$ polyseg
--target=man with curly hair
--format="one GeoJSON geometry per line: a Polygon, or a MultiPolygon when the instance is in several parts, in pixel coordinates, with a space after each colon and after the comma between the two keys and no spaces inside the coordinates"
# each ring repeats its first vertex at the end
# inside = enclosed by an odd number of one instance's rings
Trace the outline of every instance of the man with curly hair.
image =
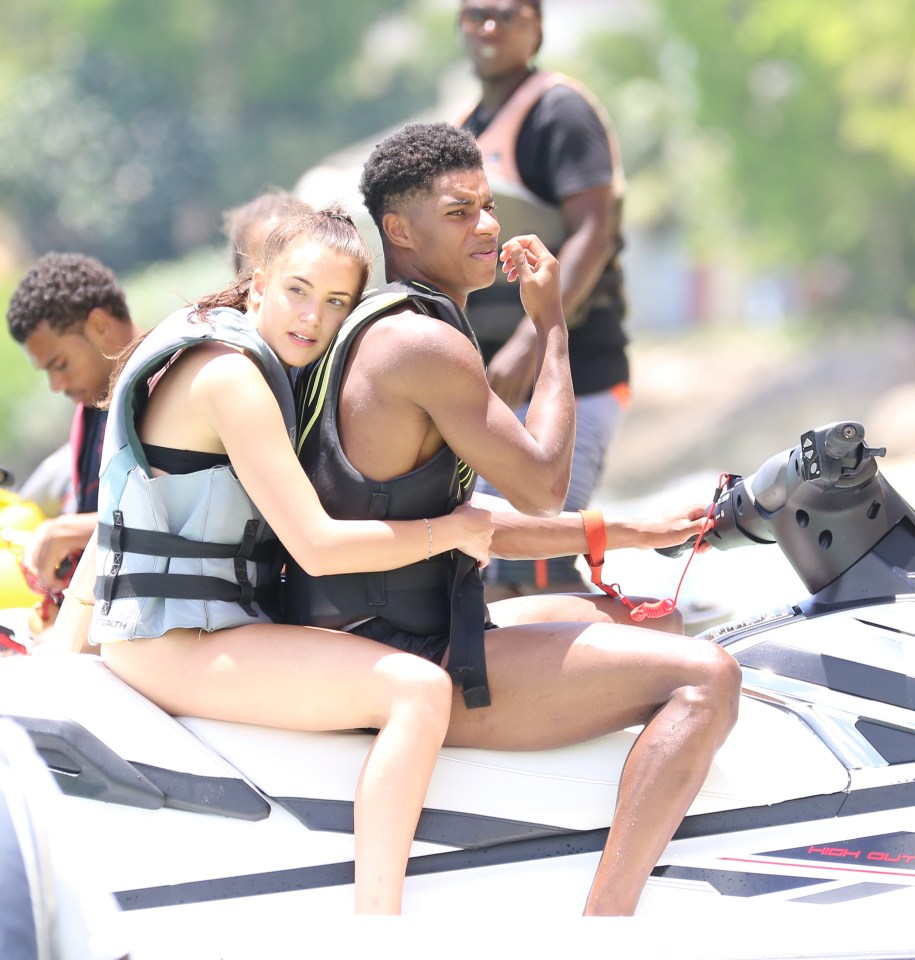
{"type": "MultiPolygon", "coordinates": [[[[565,499],[576,424],[557,260],[536,236],[514,237],[501,246],[492,197],[474,136],[447,124],[416,124],[387,136],[366,160],[360,185],[365,204],[381,234],[388,284],[368,296],[345,321],[324,359],[298,382],[299,457],[329,514],[349,518],[421,519],[445,512],[471,495],[475,472],[490,478],[529,522],[549,528],[565,499]],[[538,340],[531,405],[524,424],[491,390],[473,333],[462,310],[471,291],[492,284],[500,261],[510,281],[515,279],[538,340]]],[[[633,914],[647,878],[706,778],[712,760],[736,719],[741,677],[737,663],[715,643],[627,627],[602,616],[593,595],[537,596],[505,599],[486,610],[478,568],[470,557],[433,555],[431,527],[428,560],[395,571],[312,578],[288,562],[284,617],[292,622],[347,629],[440,663],[452,676],[455,691],[446,745],[513,750],[550,749],[643,724],[622,770],[616,810],[584,912],[590,915],[633,914]]],[[[493,554],[523,556],[516,531],[494,514],[493,554]]],[[[681,540],[700,529],[702,509],[682,519],[681,540]]]]}
{"type": "Polygon", "coordinates": [[[143,331],[131,319],[124,293],[112,272],[97,260],[78,254],[52,252],[41,257],[21,280],[11,298],[7,313],[8,328],[12,338],[22,345],[35,368],[46,372],[52,392],[66,394],[77,406],[70,432],[73,497],[63,513],[40,524],[26,551],[22,564],[56,600],[68,580],[60,565],[84,549],[96,525],[99,461],[107,413],[98,406],[106,398],[115,357],[143,331]]]}

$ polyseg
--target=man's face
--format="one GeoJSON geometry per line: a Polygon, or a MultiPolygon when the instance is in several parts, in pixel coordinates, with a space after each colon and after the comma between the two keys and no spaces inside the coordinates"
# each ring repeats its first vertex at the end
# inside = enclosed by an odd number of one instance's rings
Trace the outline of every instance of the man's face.
{"type": "Polygon", "coordinates": [[[56,393],[64,393],[75,403],[82,403],[88,406],[95,406],[107,395],[113,363],[86,334],[86,325],[73,327],[63,334],[55,332],[46,321],[42,321],[24,343],[25,350],[34,367],[47,373],[51,390],[56,393]]]}
{"type": "Polygon", "coordinates": [[[459,13],[459,22],[465,47],[477,73],[482,79],[493,79],[525,69],[538,48],[541,38],[541,18],[534,8],[518,0],[463,0],[459,13]]]}
{"type": "Polygon", "coordinates": [[[404,215],[413,252],[413,265],[426,279],[462,304],[469,292],[489,286],[495,279],[499,253],[498,240],[499,226],[494,214],[494,203],[487,179],[482,169],[462,169],[445,172],[437,177],[429,194],[410,203],[404,215]]]}

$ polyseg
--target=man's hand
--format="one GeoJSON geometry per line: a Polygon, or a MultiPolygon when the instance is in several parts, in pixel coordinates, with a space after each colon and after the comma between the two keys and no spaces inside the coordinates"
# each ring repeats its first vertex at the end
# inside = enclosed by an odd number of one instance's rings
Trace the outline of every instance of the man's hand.
{"type": "Polygon", "coordinates": [[[80,553],[84,550],[95,528],[97,521],[97,513],[79,513],[62,515],[45,521],[37,527],[24,551],[22,566],[35,577],[52,593],[60,592],[69,581],[60,577],[60,566],[71,554],[80,553]]]}
{"type": "MultiPolygon", "coordinates": [[[[621,527],[629,526],[630,532],[633,542],[629,544],[614,544],[614,546],[628,545],[643,549],[653,549],[678,546],[699,535],[706,521],[708,505],[695,504],[657,517],[632,521],[621,525],[618,521],[610,520],[606,522],[608,538],[608,545],[618,539],[621,527]]],[[[712,547],[704,541],[699,545],[698,552],[704,552],[712,547]]],[[[714,525],[709,521],[709,529],[714,525]]]]}
{"type": "Polygon", "coordinates": [[[526,401],[530,395],[536,375],[538,348],[538,331],[541,335],[548,329],[566,325],[561,306],[559,263],[536,235],[525,235],[512,238],[504,244],[500,256],[503,271],[509,282],[519,281],[522,304],[527,312],[510,338],[493,357],[487,367],[487,377],[493,392],[510,407],[514,408],[526,401]]]}
{"type": "Polygon", "coordinates": [[[516,237],[504,242],[500,256],[503,271],[509,282],[519,281],[522,304],[527,314],[538,328],[552,326],[562,315],[559,263],[537,236],[531,234],[516,237]]]}

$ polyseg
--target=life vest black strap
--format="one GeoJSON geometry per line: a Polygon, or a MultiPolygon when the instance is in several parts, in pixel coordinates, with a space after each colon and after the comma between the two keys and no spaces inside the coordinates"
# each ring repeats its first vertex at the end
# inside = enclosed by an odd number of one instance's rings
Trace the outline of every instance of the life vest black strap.
{"type": "Polygon", "coordinates": [[[485,658],[484,635],[484,618],[480,612],[486,609],[483,597],[484,588],[474,558],[456,551],[455,573],[451,593],[451,623],[448,671],[455,683],[461,686],[466,708],[472,709],[489,706],[491,701],[488,686],[485,658]]]}
{"type": "Polygon", "coordinates": [[[257,615],[253,607],[253,603],[255,596],[255,587],[251,584],[247,571],[247,562],[253,555],[256,545],[256,538],[260,522],[252,518],[246,522],[242,541],[234,558],[234,569],[236,580],[240,588],[238,603],[249,616],[253,617],[257,615]]]}
{"type": "Polygon", "coordinates": [[[243,585],[216,577],[162,573],[145,573],[141,574],[123,574],[113,578],[99,578],[100,582],[110,580],[110,591],[106,582],[105,599],[115,600],[126,598],[160,598],[184,600],[218,601],[236,603],[242,603],[242,598],[247,598],[247,604],[242,604],[249,616],[258,616],[251,606],[251,601],[262,603],[274,599],[277,588],[275,584],[268,587],[253,587],[250,583],[243,585]]]}
{"type": "MultiPolygon", "coordinates": [[[[383,607],[387,604],[386,585],[386,572],[377,571],[366,574],[367,600],[369,607],[383,607]]],[[[389,498],[388,493],[372,492],[369,510],[369,519],[376,520],[385,520],[388,514],[389,498]]]]}
{"type": "Polygon", "coordinates": [[[113,524],[108,533],[108,545],[111,551],[111,565],[107,576],[98,578],[96,582],[96,598],[101,601],[101,611],[103,615],[109,614],[115,581],[119,575],[123,560],[123,556],[121,543],[123,531],[123,512],[116,509],[113,513],[113,524]]]}
{"type": "Polygon", "coordinates": [[[111,550],[112,562],[108,574],[97,578],[95,592],[102,605],[102,614],[108,616],[111,601],[127,597],[134,598],[151,597],[173,599],[234,602],[239,604],[248,616],[255,618],[259,615],[252,604],[276,600],[277,584],[264,588],[254,588],[247,575],[247,561],[273,563],[278,556],[278,541],[274,539],[258,544],[256,538],[260,525],[258,520],[252,518],[246,521],[241,542],[232,544],[193,541],[174,534],[124,527],[123,511],[113,511],[113,524],[99,523],[99,545],[111,550]],[[236,582],[216,577],[162,573],[120,574],[124,553],[186,559],[233,559],[236,582]]]}
{"type": "Polygon", "coordinates": [[[277,556],[278,541],[274,539],[254,544],[253,537],[257,533],[258,521],[252,520],[246,524],[245,533],[241,543],[226,544],[191,540],[176,534],[135,528],[127,528],[120,524],[99,523],[99,546],[117,553],[128,553],[184,559],[225,559],[242,558],[256,562],[273,562],[277,556]],[[254,535],[249,534],[249,526],[254,523],[254,535]]]}

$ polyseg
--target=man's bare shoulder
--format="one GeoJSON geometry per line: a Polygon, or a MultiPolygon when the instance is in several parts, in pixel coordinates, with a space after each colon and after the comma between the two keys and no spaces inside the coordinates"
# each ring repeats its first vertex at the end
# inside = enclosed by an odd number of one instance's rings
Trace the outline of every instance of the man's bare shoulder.
{"type": "Polygon", "coordinates": [[[362,356],[383,359],[387,368],[392,364],[399,366],[445,360],[452,362],[457,361],[482,366],[477,350],[468,337],[447,323],[409,307],[394,309],[373,321],[364,332],[358,352],[362,356]]]}

